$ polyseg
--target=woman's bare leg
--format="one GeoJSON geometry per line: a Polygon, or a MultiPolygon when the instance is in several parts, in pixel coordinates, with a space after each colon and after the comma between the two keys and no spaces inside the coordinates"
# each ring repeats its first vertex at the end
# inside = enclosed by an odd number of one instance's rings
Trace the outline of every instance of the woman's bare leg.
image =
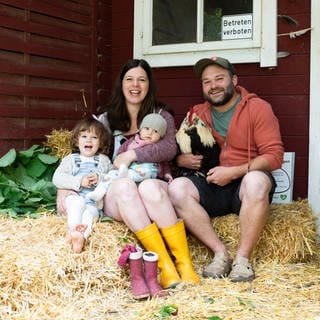
{"type": "Polygon", "coordinates": [[[122,221],[134,232],[143,229],[152,223],[148,215],[146,209],[143,203],[139,194],[137,186],[135,182],[128,178],[122,178],[117,180],[113,181],[104,199],[104,210],[105,214],[113,218],[118,221],[122,221]]]}
{"type": "Polygon", "coordinates": [[[168,195],[168,184],[165,182],[158,179],[147,179],[140,183],[139,188],[139,192],[149,216],[150,220],[155,222],[159,228],[165,228],[173,225],[177,223],[178,219],[175,211],[172,205],[168,195]]]}

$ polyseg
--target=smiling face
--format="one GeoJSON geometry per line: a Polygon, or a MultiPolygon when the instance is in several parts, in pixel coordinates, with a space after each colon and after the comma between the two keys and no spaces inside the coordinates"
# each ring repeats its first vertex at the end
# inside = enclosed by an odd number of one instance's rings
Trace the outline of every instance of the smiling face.
{"type": "Polygon", "coordinates": [[[235,75],[231,77],[229,71],[219,66],[215,65],[210,65],[203,70],[202,77],[202,85],[204,98],[209,102],[215,107],[224,106],[232,99],[235,94],[235,87],[237,84],[237,78],[235,75]]]}
{"type": "Polygon", "coordinates": [[[134,68],[129,69],[124,76],[122,82],[122,90],[127,104],[134,105],[140,105],[145,98],[148,92],[149,88],[149,80],[147,75],[145,71],[142,67],[139,66],[134,68]]]}
{"type": "Polygon", "coordinates": [[[80,153],[81,156],[92,157],[96,154],[99,148],[100,144],[100,140],[99,136],[98,136],[95,131],[93,127],[88,130],[80,131],[78,138],[78,146],[80,153]]]}

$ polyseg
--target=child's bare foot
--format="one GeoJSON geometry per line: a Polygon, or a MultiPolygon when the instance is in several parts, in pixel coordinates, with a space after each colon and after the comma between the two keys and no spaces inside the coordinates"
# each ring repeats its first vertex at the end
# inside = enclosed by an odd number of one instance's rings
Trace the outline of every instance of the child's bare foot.
{"type": "Polygon", "coordinates": [[[73,251],[76,253],[80,253],[82,250],[84,246],[85,241],[84,234],[85,229],[86,231],[87,225],[81,224],[79,224],[70,229],[70,236],[72,244],[73,251]]]}

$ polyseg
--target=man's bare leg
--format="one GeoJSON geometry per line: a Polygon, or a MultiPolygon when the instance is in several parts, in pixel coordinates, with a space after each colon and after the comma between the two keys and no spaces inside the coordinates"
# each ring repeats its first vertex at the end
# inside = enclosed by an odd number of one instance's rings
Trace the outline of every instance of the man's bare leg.
{"type": "Polygon", "coordinates": [[[268,219],[270,206],[268,198],[271,187],[271,183],[268,177],[264,173],[256,171],[252,171],[244,177],[240,190],[240,199],[242,200],[242,204],[239,216],[240,226],[240,238],[239,247],[236,255],[249,258],[253,251],[258,241],[264,227],[268,219]]]}
{"type": "Polygon", "coordinates": [[[190,233],[193,235],[205,245],[214,252],[228,252],[223,242],[219,238],[217,234],[214,230],[209,216],[203,207],[199,203],[199,195],[197,189],[189,179],[185,178],[176,178],[169,186],[169,195],[178,216],[183,219],[186,226],[190,233]]]}
{"type": "Polygon", "coordinates": [[[190,233],[194,236],[215,253],[215,257],[213,261],[203,272],[203,276],[217,278],[226,276],[230,270],[232,259],[231,259],[223,242],[219,238],[212,225],[211,219],[204,208],[199,203],[199,194],[196,188],[190,180],[186,178],[176,178],[169,186],[169,195],[178,216],[183,219],[186,226],[190,233]]]}
{"type": "Polygon", "coordinates": [[[268,177],[263,172],[253,171],[246,175],[243,179],[240,190],[240,199],[243,201],[239,215],[240,227],[240,234],[239,247],[229,276],[230,280],[235,282],[252,280],[255,276],[253,269],[249,261],[251,255],[257,243],[263,229],[267,221],[269,212],[269,202],[268,197],[271,187],[271,183],[268,177]]]}

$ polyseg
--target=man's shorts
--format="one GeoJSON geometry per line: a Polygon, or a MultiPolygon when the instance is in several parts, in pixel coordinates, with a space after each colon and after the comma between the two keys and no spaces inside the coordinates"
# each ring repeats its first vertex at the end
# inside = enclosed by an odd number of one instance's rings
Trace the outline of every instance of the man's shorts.
{"type": "MultiPolygon", "coordinates": [[[[224,186],[219,186],[215,184],[207,182],[205,178],[200,176],[193,175],[186,177],[193,182],[195,186],[198,190],[200,197],[200,203],[202,207],[206,210],[209,216],[213,217],[222,216],[230,213],[234,213],[239,214],[241,205],[241,201],[239,197],[240,186],[241,184],[242,178],[236,180],[224,186]]],[[[271,203],[274,192],[276,187],[276,183],[274,178],[271,173],[266,171],[261,171],[269,177],[272,186],[269,195],[269,203],[271,203]]]]}

